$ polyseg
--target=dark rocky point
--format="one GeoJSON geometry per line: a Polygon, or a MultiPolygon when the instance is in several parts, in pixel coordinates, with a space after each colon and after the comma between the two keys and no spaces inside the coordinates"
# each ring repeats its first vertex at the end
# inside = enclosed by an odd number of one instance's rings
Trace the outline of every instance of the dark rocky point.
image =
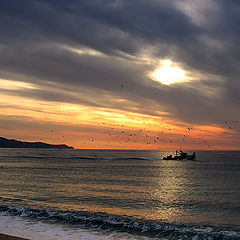
{"type": "Polygon", "coordinates": [[[42,142],[30,142],[20,141],[12,139],[8,139],[1,137],[0,138],[0,148],[49,148],[66,149],[74,149],[73,147],[69,146],[68,146],[64,144],[57,145],[44,143],[42,142]]]}

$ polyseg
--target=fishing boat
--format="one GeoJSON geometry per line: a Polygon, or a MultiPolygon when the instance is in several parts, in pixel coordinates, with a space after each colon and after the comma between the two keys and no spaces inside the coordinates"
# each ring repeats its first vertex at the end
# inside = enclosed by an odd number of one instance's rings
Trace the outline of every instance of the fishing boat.
{"type": "Polygon", "coordinates": [[[176,151],[176,155],[174,157],[171,155],[169,155],[163,158],[163,160],[175,160],[184,161],[188,160],[192,161],[196,161],[196,154],[194,151],[193,154],[189,154],[180,150],[181,151],[176,151]]]}

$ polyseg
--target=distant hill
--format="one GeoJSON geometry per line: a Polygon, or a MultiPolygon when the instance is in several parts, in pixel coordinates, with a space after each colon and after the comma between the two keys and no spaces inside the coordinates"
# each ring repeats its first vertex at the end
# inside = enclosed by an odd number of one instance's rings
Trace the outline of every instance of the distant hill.
{"type": "Polygon", "coordinates": [[[65,145],[66,144],[57,145],[49,144],[41,142],[30,142],[20,141],[12,139],[8,139],[1,137],[0,138],[0,148],[49,148],[66,149],[74,149],[73,147],[65,145]]]}

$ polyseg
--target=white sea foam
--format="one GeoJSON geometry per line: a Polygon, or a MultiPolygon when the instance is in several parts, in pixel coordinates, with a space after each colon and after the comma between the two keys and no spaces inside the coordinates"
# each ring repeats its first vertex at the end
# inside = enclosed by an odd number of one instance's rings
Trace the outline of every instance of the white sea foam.
{"type": "Polygon", "coordinates": [[[205,239],[210,240],[219,238],[229,240],[236,240],[240,239],[240,235],[239,231],[223,228],[222,229],[204,226],[200,227],[194,226],[178,226],[173,224],[159,223],[152,221],[147,221],[117,216],[111,216],[104,214],[96,214],[84,212],[81,213],[48,211],[34,208],[17,208],[9,206],[1,206],[2,211],[0,214],[0,232],[34,240],[43,240],[47,239],[51,240],[64,239],[64,240],[87,239],[99,240],[104,239],[111,239],[115,240],[128,239],[132,240],[139,239],[146,240],[150,238],[141,236],[141,234],[148,234],[144,236],[155,237],[158,239],[172,239],[177,240],[181,239],[185,240],[190,239],[194,240],[201,239],[205,239]],[[133,233],[140,233],[140,235],[136,235],[133,233]]]}
{"type": "Polygon", "coordinates": [[[97,230],[97,231],[93,230],[80,228],[78,225],[77,227],[61,224],[50,224],[40,221],[35,221],[31,219],[22,218],[17,216],[8,216],[0,214],[0,232],[2,233],[25,238],[33,240],[57,240],[61,239],[68,240],[77,240],[81,239],[96,240],[126,240],[124,239],[133,240],[138,239],[142,240],[146,240],[150,238],[144,237],[136,236],[126,233],[110,232],[97,230]]]}

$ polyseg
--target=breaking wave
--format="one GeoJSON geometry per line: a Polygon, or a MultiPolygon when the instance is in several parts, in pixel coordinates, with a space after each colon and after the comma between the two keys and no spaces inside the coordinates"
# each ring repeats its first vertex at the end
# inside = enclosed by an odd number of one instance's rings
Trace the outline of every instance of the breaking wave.
{"type": "Polygon", "coordinates": [[[0,214],[3,215],[19,216],[20,217],[29,218],[50,223],[58,223],[67,224],[84,227],[111,231],[126,232],[132,234],[146,236],[163,239],[169,239],[173,240],[182,239],[188,239],[215,240],[219,239],[226,240],[240,240],[240,231],[235,229],[224,228],[209,226],[183,225],[175,225],[152,220],[136,219],[131,217],[107,214],[105,213],[80,212],[68,211],[56,211],[34,208],[21,208],[10,206],[0,206],[0,214]]]}

